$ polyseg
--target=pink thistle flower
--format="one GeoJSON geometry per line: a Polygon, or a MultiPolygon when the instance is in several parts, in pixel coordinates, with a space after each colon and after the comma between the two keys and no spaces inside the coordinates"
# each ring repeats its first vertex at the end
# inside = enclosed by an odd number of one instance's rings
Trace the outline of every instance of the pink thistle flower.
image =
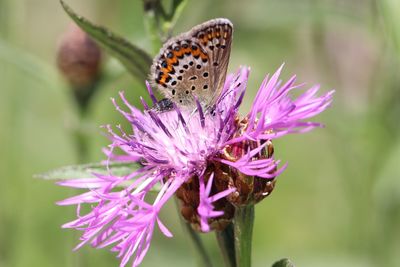
{"type": "MultiPolygon", "coordinates": [[[[333,90],[317,98],[318,86],[314,86],[294,100],[289,97],[288,93],[298,88],[293,77],[283,85],[279,79],[282,67],[270,78],[266,78],[262,84],[247,116],[241,118],[238,111],[245,93],[249,72],[248,68],[242,66],[236,74],[227,76],[224,88],[218,101],[213,109],[205,109],[198,103],[196,111],[181,109],[174,105],[172,110],[161,112],[151,108],[142,100],[144,111],[131,106],[122,92],[119,96],[128,110],[124,110],[112,99],[117,109],[131,124],[133,130],[128,133],[118,126],[119,134],[106,125],[112,141],[111,145],[105,151],[109,159],[130,162],[140,161],[143,167],[126,176],[96,174],[96,178],[63,181],[58,184],[65,186],[89,189],[84,193],[59,202],[60,205],[77,205],[77,219],[64,225],[65,228],[74,228],[83,232],[78,248],[87,243],[100,248],[112,245],[111,250],[117,252],[124,267],[133,256],[133,266],[139,266],[149,248],[153,232],[156,225],[167,238],[173,236],[159,217],[159,212],[166,202],[175,194],[181,200],[183,216],[196,228],[204,232],[216,229],[221,230],[232,218],[235,206],[258,202],[270,193],[274,186],[276,177],[285,169],[286,165],[278,169],[279,161],[274,159],[272,141],[290,133],[303,133],[322,125],[305,120],[316,115],[328,107],[332,100],[333,90]],[[162,186],[153,202],[149,202],[145,197],[157,184],[162,186]],[[82,204],[90,204],[92,208],[88,213],[81,215],[80,208],[82,204]],[[120,149],[124,155],[118,155],[113,152],[115,148],[120,149]]],[[[148,90],[154,105],[158,103],[147,83],[148,90]]]]}

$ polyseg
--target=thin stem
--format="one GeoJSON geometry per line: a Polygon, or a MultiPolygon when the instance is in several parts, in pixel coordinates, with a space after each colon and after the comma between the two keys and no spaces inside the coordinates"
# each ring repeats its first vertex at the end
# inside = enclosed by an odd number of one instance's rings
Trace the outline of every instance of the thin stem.
{"type": "MultiPolygon", "coordinates": [[[[81,105],[77,100],[78,118],[78,125],[74,129],[72,133],[73,136],[77,159],[76,159],[78,164],[87,163],[88,159],[88,150],[89,146],[87,137],[84,130],[86,121],[88,116],[87,105],[88,101],[84,102],[87,104],[81,105]]],[[[82,267],[87,265],[86,258],[83,252],[79,251],[72,254],[71,258],[71,266],[76,267],[82,267]]],[[[73,234],[73,238],[72,240],[73,244],[72,248],[76,245],[77,239],[79,241],[80,233],[76,231],[73,234]]],[[[78,190],[74,193],[78,194],[81,192],[78,190]]],[[[73,212],[74,216],[76,214],[74,210],[73,212]]]]}
{"type": "Polygon", "coordinates": [[[216,231],[216,236],[221,252],[223,256],[226,267],[236,267],[235,247],[234,232],[234,227],[232,223],[231,223],[222,231],[216,231]]]}
{"type": "Polygon", "coordinates": [[[87,118],[87,112],[84,110],[80,112],[79,117],[79,121],[77,126],[73,134],[74,134],[75,147],[77,154],[77,162],[78,164],[87,163],[88,159],[88,149],[89,147],[88,140],[87,136],[85,132],[85,125],[87,118]]]}
{"type": "Polygon", "coordinates": [[[235,247],[236,259],[237,267],[251,267],[251,253],[252,235],[254,219],[254,205],[248,205],[241,207],[237,207],[235,212],[233,225],[234,224],[235,247]]]}
{"type": "Polygon", "coordinates": [[[180,216],[178,199],[175,197],[176,206],[178,210],[179,216],[181,223],[185,230],[189,235],[191,241],[194,246],[195,252],[200,262],[200,266],[205,267],[211,267],[213,266],[212,262],[204,245],[198,233],[194,230],[193,229],[189,223],[184,220],[182,216],[180,216]]]}

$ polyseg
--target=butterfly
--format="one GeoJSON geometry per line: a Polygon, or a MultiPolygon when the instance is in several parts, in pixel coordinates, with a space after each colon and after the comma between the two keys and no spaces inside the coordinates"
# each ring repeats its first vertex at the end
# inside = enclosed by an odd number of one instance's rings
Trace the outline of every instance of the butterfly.
{"type": "Polygon", "coordinates": [[[162,110],[166,107],[171,108],[173,104],[171,102],[176,103],[179,107],[192,109],[196,107],[196,101],[206,108],[212,107],[217,101],[223,88],[227,72],[232,41],[233,27],[232,23],[228,19],[222,18],[217,18],[205,22],[194,27],[189,31],[172,38],[164,44],[159,53],[154,60],[151,69],[151,75],[150,79],[153,86],[157,88],[164,95],[165,99],[161,100],[156,106],[162,110]]]}

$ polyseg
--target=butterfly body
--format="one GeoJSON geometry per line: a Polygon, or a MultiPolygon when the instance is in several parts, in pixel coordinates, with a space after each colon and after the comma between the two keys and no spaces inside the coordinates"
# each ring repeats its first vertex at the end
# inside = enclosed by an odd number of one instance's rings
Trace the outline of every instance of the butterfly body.
{"type": "Polygon", "coordinates": [[[163,112],[172,110],[174,108],[173,104],[171,100],[167,98],[164,98],[160,100],[153,106],[153,110],[157,111],[158,112],[163,112]]]}
{"type": "Polygon", "coordinates": [[[210,107],[216,102],[223,88],[229,60],[232,38],[233,28],[231,22],[227,19],[220,18],[211,20],[194,27],[189,31],[171,39],[165,43],[156,57],[151,68],[151,79],[153,86],[157,87],[166,98],[171,100],[181,107],[194,108],[196,105],[196,98],[204,107],[210,107]]]}

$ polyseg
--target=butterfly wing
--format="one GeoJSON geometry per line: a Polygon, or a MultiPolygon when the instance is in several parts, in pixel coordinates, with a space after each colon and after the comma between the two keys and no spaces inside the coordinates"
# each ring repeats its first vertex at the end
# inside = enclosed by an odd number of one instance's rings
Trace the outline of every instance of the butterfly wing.
{"type": "Polygon", "coordinates": [[[206,22],[192,29],[192,36],[196,41],[200,43],[202,48],[206,51],[210,59],[208,65],[211,72],[211,81],[213,92],[210,98],[209,104],[214,104],[219,96],[223,88],[227,72],[230,55],[233,33],[233,25],[228,19],[218,18],[206,22]]]}
{"type": "Polygon", "coordinates": [[[226,19],[213,19],[197,26],[188,32],[182,34],[169,40],[161,49],[158,55],[154,60],[151,70],[151,78],[152,84],[160,90],[164,96],[170,99],[179,105],[192,108],[196,106],[194,96],[198,98],[200,102],[207,106],[214,104],[222,89],[225,80],[229,58],[232,36],[232,24],[226,19]]]}

